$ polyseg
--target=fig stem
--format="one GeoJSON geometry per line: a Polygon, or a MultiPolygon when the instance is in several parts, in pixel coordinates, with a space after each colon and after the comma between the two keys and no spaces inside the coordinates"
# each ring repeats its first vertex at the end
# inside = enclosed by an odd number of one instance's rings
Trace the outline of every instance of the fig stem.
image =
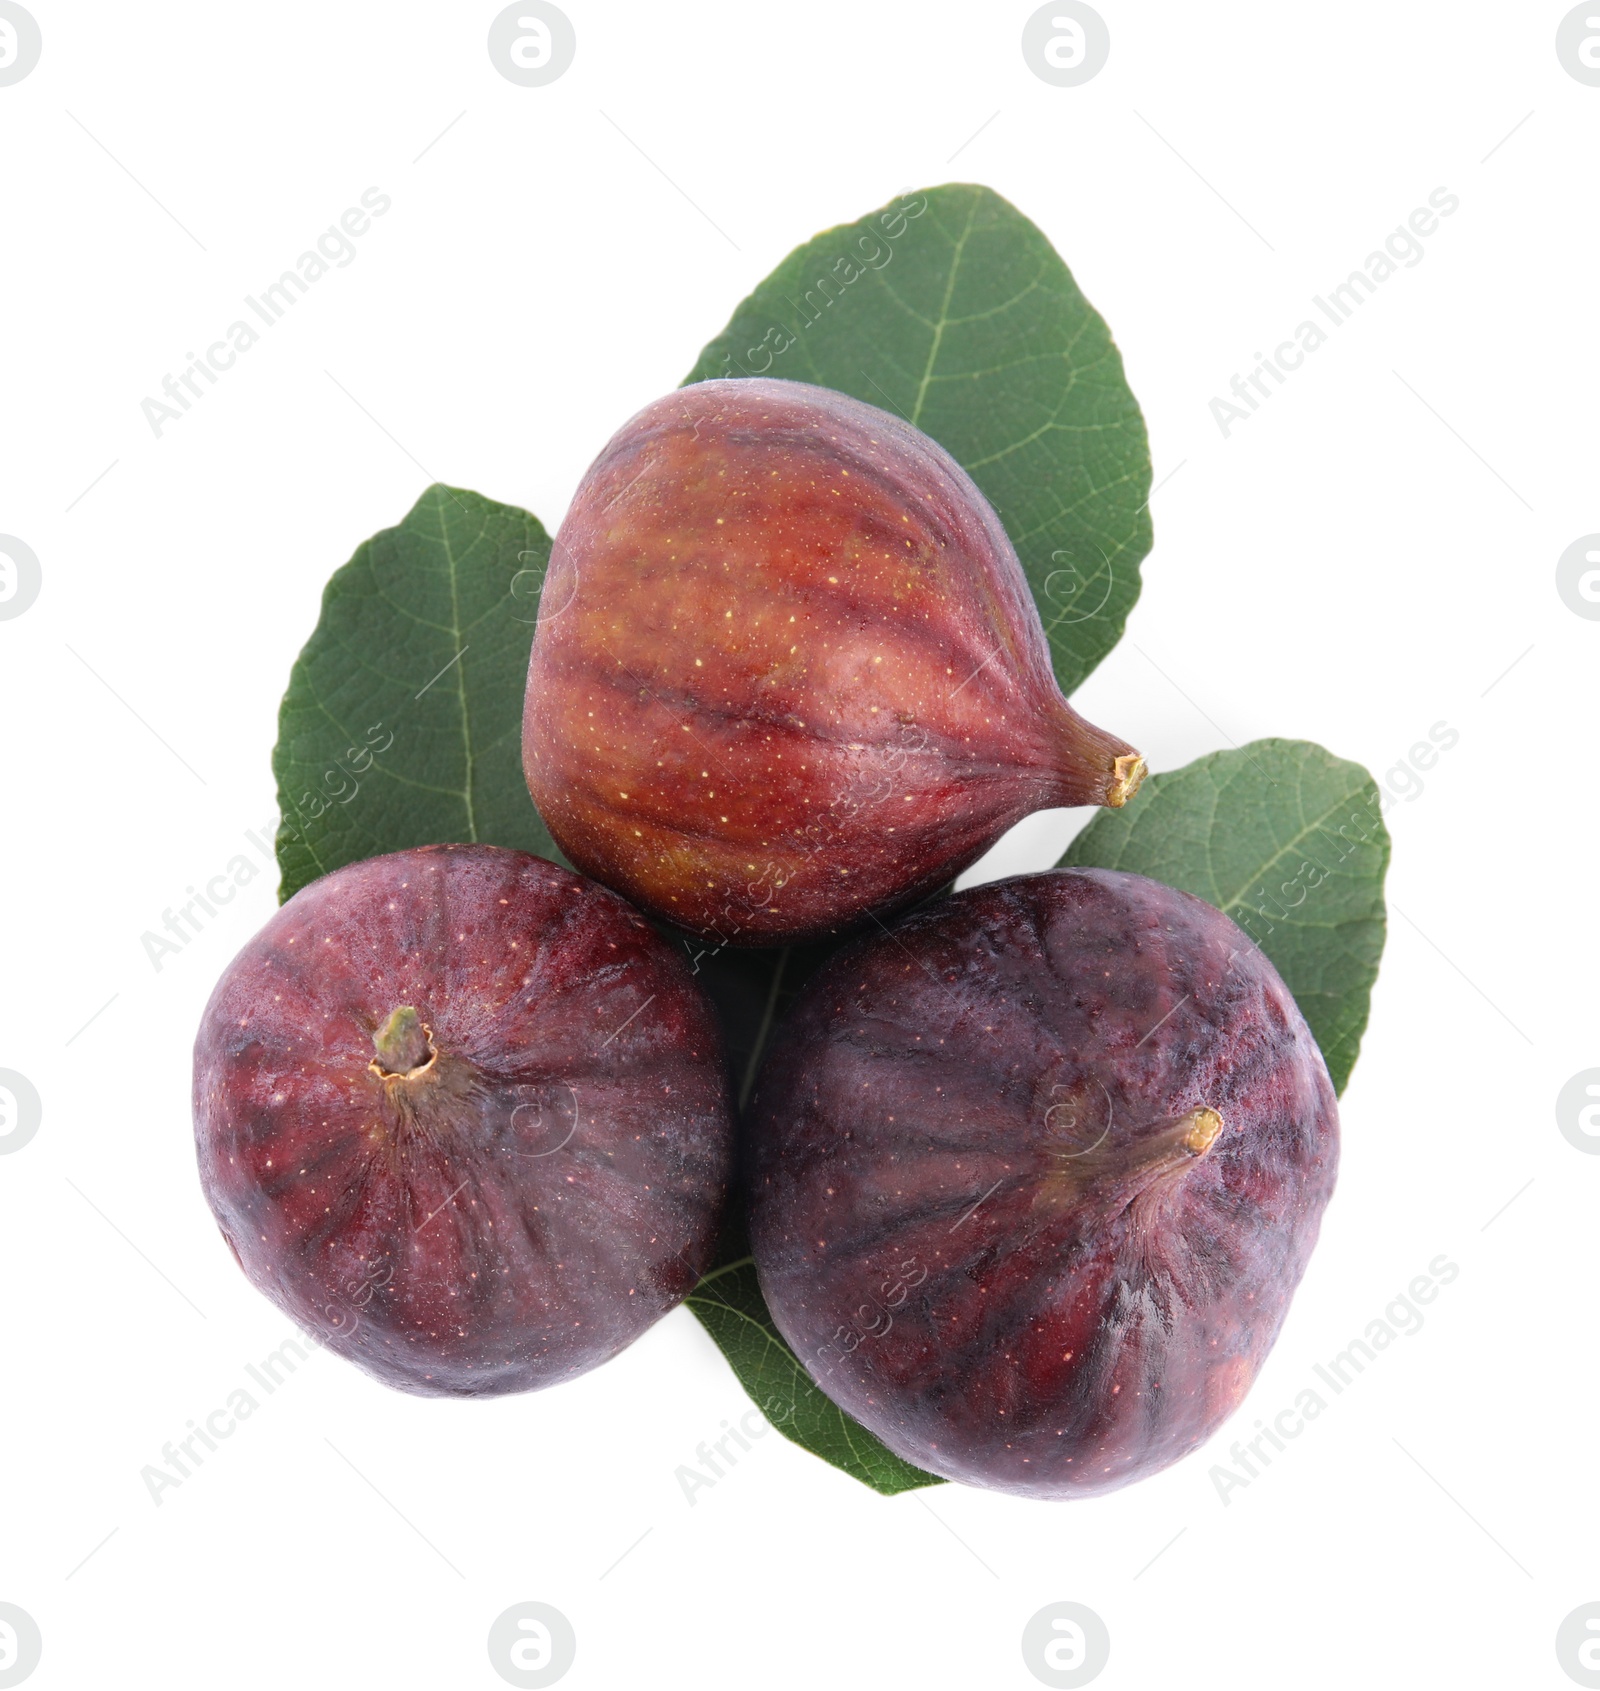
{"type": "Polygon", "coordinates": [[[427,1029],[422,1022],[418,1012],[413,1006],[403,1005],[393,1010],[374,1036],[375,1057],[372,1067],[381,1074],[406,1075],[427,1064],[435,1055],[427,1029]]]}
{"type": "Polygon", "coordinates": [[[1136,794],[1147,773],[1147,766],[1143,757],[1135,752],[1113,759],[1113,779],[1104,801],[1107,807],[1120,808],[1136,794]]]}
{"type": "Polygon", "coordinates": [[[1208,1151],[1223,1129],[1224,1123],[1223,1117],[1216,1111],[1208,1107],[1198,1107],[1182,1117],[1176,1125],[1184,1130],[1178,1140],[1180,1147],[1197,1157],[1208,1151]]]}

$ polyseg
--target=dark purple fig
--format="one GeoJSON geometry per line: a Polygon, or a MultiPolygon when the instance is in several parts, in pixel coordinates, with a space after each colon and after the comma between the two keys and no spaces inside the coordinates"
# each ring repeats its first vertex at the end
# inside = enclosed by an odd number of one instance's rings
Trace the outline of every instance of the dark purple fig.
{"type": "Polygon", "coordinates": [[[761,1285],[776,1324],[821,1389],[904,1459],[950,1479],[1036,1497],[1092,1496],[1159,1470],[1196,1448],[1238,1407],[1274,1341],[1314,1243],[1337,1171],[1337,1106],[1322,1058],[1283,980],[1243,932],[1209,904],[1141,877],[1099,870],[1057,870],[961,892],[840,953],[806,986],[761,1074],[754,1108],[750,1232],[761,1285]]]}
{"type": "Polygon", "coordinates": [[[221,1229],[249,1279],[302,1327],[388,1384],[419,1393],[480,1395],[546,1387],[611,1358],[683,1298],[709,1262],[730,1167],[732,1124],[719,1039],[709,1007],[676,952],[615,894],[536,857],[487,846],[434,846],[358,862],[310,884],[281,908],[229,966],[208,1004],[195,1046],[194,1115],[201,1180],[221,1229]]]}
{"type": "Polygon", "coordinates": [[[554,544],[530,660],[522,742],[529,792],[570,861],[662,919],[709,939],[748,946],[820,938],[945,885],[1024,815],[1049,806],[1125,803],[1145,771],[1134,748],[1086,722],[1062,698],[1024,572],[998,518],[963,469],[935,442],[898,418],[828,389],[762,378],[693,384],[649,405],[623,427],[587,472],[554,544]]]}

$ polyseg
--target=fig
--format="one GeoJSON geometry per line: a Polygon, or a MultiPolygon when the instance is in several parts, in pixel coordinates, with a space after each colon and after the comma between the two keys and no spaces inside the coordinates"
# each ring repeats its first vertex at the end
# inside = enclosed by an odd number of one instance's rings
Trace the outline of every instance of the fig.
{"type": "Polygon", "coordinates": [[[802,991],[760,1075],[753,1107],[749,1227],[759,1282],[777,1326],[821,1389],[906,1461],[953,1480],[1043,1499],[1095,1495],[1158,1471],[1200,1445],[1240,1403],[1273,1343],[1313,1246],[1336,1177],[1336,1100],[1318,1047],[1273,965],[1227,917],[1202,901],[1134,874],[1063,869],[986,885],[942,900],[836,954],[802,991]]]}
{"type": "Polygon", "coordinates": [[[194,1118],[201,1182],[223,1234],[250,1281],[313,1336],[390,1385],[422,1394],[486,1395],[549,1386],[613,1357],[683,1298],[709,1262],[732,1160],[732,1120],[719,1038],[710,1009],[677,951],[616,895],[564,869],[517,851],[455,844],[404,851],[343,867],[301,889],[229,964],[205,1011],[195,1047],[194,1118]]]}
{"type": "Polygon", "coordinates": [[[786,381],[735,378],[694,384],[646,406],[615,435],[585,475],[553,546],[531,652],[522,744],[529,793],[570,862],[661,919],[720,944],[761,945],[818,939],[913,901],[948,882],[1024,815],[1048,806],[1124,803],[1145,770],[1131,746],[1080,718],[1057,689],[1044,634],[1018,558],[993,509],[950,454],[905,421],[834,391],[786,381]]]}

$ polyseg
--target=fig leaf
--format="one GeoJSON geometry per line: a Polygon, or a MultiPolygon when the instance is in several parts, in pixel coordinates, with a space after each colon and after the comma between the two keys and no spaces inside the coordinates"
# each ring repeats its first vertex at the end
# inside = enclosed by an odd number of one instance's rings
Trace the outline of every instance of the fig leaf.
{"type": "Polygon", "coordinates": [[[280,714],[273,764],[282,819],[276,840],[282,900],[333,868],[375,855],[432,843],[486,843],[519,849],[563,862],[526,792],[520,753],[522,701],[538,597],[552,542],[535,516],[468,491],[436,484],[426,490],[400,524],[372,537],[328,580],[317,625],[293,666],[280,714]]]}

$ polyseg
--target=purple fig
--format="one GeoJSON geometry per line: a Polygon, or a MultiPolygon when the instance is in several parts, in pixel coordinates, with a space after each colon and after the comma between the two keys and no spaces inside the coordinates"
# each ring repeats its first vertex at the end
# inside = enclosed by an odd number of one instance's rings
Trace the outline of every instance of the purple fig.
{"type": "Polygon", "coordinates": [[[761,1074],[754,1103],[750,1233],[761,1286],[776,1324],[820,1388],[905,1460],[951,1479],[1040,1498],[1094,1495],[1160,1470],[1200,1445],[1240,1403],[1273,1343],[1313,1246],[1337,1171],[1337,1108],[1323,1059],[1296,1005],[1270,962],[1231,920],[1196,898],[1131,874],[1062,869],[956,894],[841,952],[806,986],[761,1074]]]}
{"type": "Polygon", "coordinates": [[[209,1002],[195,1046],[194,1115],[202,1187],[247,1278],[308,1332],[387,1383],[417,1393],[482,1395],[543,1387],[582,1373],[616,1354],[683,1298],[709,1262],[730,1167],[732,1127],[720,1042],[710,1009],[677,953],[616,895],[540,858],[487,846],[432,846],[355,863],[311,883],[280,909],[229,966],[209,1002]]]}
{"type": "Polygon", "coordinates": [[[587,472],[553,546],[528,673],[523,746],[528,787],[553,836],[572,862],[658,917],[705,937],[754,946],[821,937],[908,903],[948,882],[1020,818],[1042,807],[1126,802],[1145,765],[1128,744],[1087,723],[1062,698],[1024,572],[998,518],[963,469],[935,442],[898,418],[826,388],[762,379],[701,382],[654,401],[623,427],[587,472]]]}

